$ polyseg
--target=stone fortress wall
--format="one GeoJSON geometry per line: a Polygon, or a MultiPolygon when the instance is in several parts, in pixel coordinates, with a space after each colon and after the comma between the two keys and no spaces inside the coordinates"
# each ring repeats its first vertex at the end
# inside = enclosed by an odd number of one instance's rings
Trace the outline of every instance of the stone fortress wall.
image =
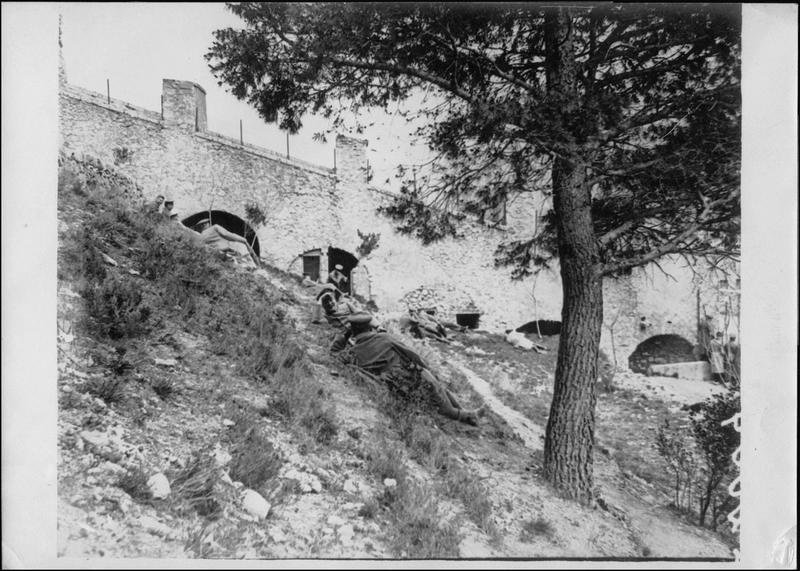
{"type": "MultiPolygon", "coordinates": [[[[322,274],[328,273],[326,254],[330,246],[355,254],[361,241],[356,232],[380,234],[379,247],[358,263],[352,279],[357,292],[374,300],[382,311],[403,311],[402,298],[419,287],[436,292],[438,306],[451,318],[471,300],[482,314],[480,327],[500,332],[534,319],[560,320],[561,288],[557,270],[544,271],[536,280],[511,281],[509,268],[494,268],[494,250],[501,240],[525,236],[535,215],[532,203],[519,201],[508,213],[509,224],[497,230],[474,224],[466,225],[463,239],[449,239],[427,246],[395,231],[390,220],[377,214],[376,207],[390,199],[389,193],[370,187],[367,178],[367,141],[340,136],[336,140],[336,169],[322,167],[208,131],[204,89],[191,82],[163,79],[162,109],[157,113],[68,84],[62,73],[59,98],[61,149],[67,156],[90,157],[114,168],[140,185],[147,200],[161,193],[173,201],[181,219],[205,210],[223,210],[244,219],[246,204],[257,204],[268,218],[256,231],[263,259],[279,268],[302,273],[301,253],[320,249],[322,274]]],[[[606,281],[605,323],[601,347],[610,355],[613,349],[621,366],[639,342],[655,334],[674,333],[696,342],[696,285],[687,269],[668,262],[664,267],[678,279],[666,279],[651,270],[635,270],[630,279],[606,281]],[[646,316],[650,326],[642,330],[639,317],[646,316]]]]}

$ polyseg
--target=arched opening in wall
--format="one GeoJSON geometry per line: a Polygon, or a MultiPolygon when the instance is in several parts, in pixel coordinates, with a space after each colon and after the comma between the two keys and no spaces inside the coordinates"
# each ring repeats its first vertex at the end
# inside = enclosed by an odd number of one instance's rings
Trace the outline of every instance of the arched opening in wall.
{"type": "Polygon", "coordinates": [[[327,253],[328,257],[328,266],[327,270],[329,275],[336,270],[344,276],[345,280],[341,281],[338,287],[344,293],[350,294],[352,291],[352,283],[351,274],[353,270],[359,263],[358,258],[352,254],[344,250],[330,246],[327,253]],[[342,269],[337,269],[337,264],[342,269]]]}
{"type": "Polygon", "coordinates": [[[252,247],[257,256],[260,256],[260,245],[255,231],[246,221],[235,215],[225,211],[216,210],[202,211],[183,219],[183,224],[188,227],[193,229],[196,224],[202,220],[210,219],[212,224],[216,224],[233,233],[243,236],[252,247]]]}
{"type": "Polygon", "coordinates": [[[525,334],[539,334],[548,336],[555,335],[560,335],[561,329],[561,322],[556,320],[536,320],[527,323],[517,328],[516,331],[525,334]]]}
{"type": "Polygon", "coordinates": [[[669,334],[652,336],[639,344],[629,358],[628,363],[631,370],[638,373],[646,373],[650,365],[685,362],[690,362],[695,360],[692,343],[679,335],[669,334]]]}

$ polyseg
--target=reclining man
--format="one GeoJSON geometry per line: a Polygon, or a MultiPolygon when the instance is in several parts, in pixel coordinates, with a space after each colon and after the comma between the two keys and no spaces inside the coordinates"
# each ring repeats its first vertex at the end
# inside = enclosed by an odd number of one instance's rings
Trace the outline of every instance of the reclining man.
{"type": "Polygon", "coordinates": [[[312,323],[320,323],[323,314],[327,322],[337,327],[341,327],[347,322],[347,318],[358,310],[358,308],[354,300],[347,298],[338,299],[341,293],[333,284],[324,284],[317,295],[317,301],[314,307],[312,318],[312,323]]]}
{"type": "Polygon", "coordinates": [[[411,331],[416,337],[421,338],[429,337],[444,342],[448,342],[445,328],[429,312],[419,309],[409,309],[411,331]]]}
{"type": "Polygon", "coordinates": [[[453,393],[446,389],[431,371],[423,359],[415,352],[389,333],[373,331],[375,324],[373,316],[366,312],[360,312],[350,316],[348,320],[349,331],[339,334],[330,349],[335,352],[340,351],[348,345],[347,339],[351,336],[356,365],[387,383],[391,389],[402,397],[411,400],[418,400],[421,404],[436,405],[439,413],[449,418],[477,426],[479,417],[485,413],[483,407],[473,410],[464,409],[453,393]]]}
{"type": "Polygon", "coordinates": [[[194,229],[200,233],[200,239],[203,244],[214,247],[224,252],[229,252],[245,258],[249,255],[256,267],[260,267],[260,261],[253,249],[244,237],[229,231],[223,227],[217,224],[212,224],[210,219],[204,219],[195,224],[194,229]]]}

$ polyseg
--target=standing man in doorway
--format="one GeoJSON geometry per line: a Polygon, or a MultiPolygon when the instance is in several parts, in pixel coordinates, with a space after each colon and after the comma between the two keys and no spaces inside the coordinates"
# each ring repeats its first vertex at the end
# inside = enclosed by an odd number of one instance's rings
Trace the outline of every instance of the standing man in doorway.
{"type": "Polygon", "coordinates": [[[329,274],[328,279],[329,283],[334,284],[338,290],[343,291],[348,279],[343,273],[344,267],[340,264],[336,264],[333,270],[329,274]]]}

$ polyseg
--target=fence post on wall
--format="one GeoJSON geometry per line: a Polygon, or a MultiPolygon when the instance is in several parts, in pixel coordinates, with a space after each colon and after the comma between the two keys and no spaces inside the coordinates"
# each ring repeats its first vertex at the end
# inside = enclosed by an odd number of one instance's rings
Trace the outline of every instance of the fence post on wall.
{"type": "Polygon", "coordinates": [[[110,104],[110,79],[107,78],[107,103],[110,104]]]}
{"type": "Polygon", "coordinates": [[[334,167],[334,171],[336,171],[337,167],[337,160],[336,147],[334,147],[333,151],[334,167]]]}
{"type": "Polygon", "coordinates": [[[195,109],[195,131],[197,132],[199,129],[198,121],[199,119],[199,111],[197,107],[195,109]]]}
{"type": "Polygon", "coordinates": [[[243,130],[242,121],[240,118],[240,143],[243,147],[243,130]]]}
{"type": "Polygon", "coordinates": [[[290,158],[289,143],[289,132],[287,129],[286,134],[286,156],[288,160],[290,158]]]}

